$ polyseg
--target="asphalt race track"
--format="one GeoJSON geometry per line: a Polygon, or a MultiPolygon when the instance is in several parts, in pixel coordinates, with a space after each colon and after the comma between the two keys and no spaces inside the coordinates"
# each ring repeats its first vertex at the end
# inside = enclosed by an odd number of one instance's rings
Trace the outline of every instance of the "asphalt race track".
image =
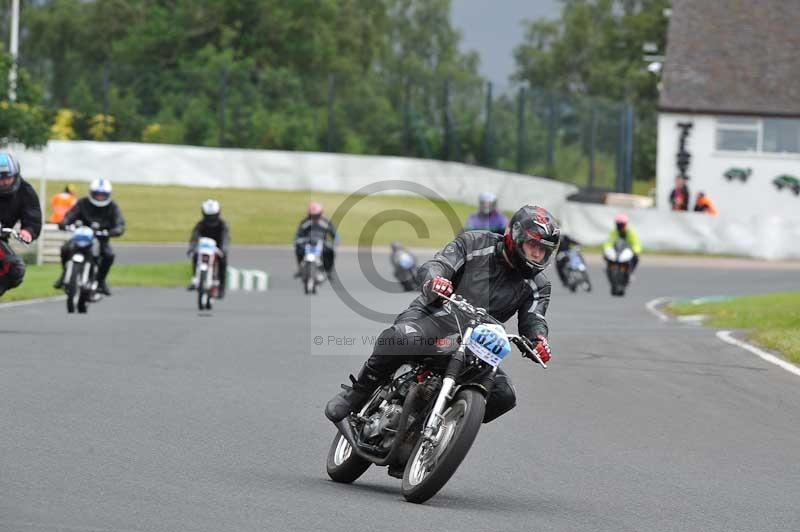
{"type": "MultiPolygon", "coordinates": [[[[323,464],[334,430],[322,413],[324,404],[370,352],[369,339],[384,327],[350,311],[326,283],[318,296],[305,297],[292,274],[291,250],[235,249],[232,265],[266,269],[272,276],[267,293],[232,293],[208,315],[197,314],[192,294],[180,289],[117,289],[114,296],[91,307],[88,316],[67,316],[62,301],[0,308],[0,530],[18,532],[93,531],[465,531],[800,531],[800,378],[715,338],[713,329],[662,322],[645,310],[645,302],[660,296],[730,295],[797,289],[798,270],[655,266],[645,257],[627,297],[613,300],[598,266],[592,268],[594,292],[574,295],[555,285],[549,316],[554,359],[546,371],[515,355],[505,366],[515,380],[518,408],[484,428],[460,470],[437,496],[421,507],[403,502],[398,481],[374,467],[352,486],[329,482],[323,464]]],[[[345,287],[358,302],[385,312],[400,312],[412,295],[383,293],[362,279],[353,253],[341,253],[337,265],[345,287]]],[[[182,247],[153,249],[119,248],[119,260],[182,260],[182,247]]],[[[387,273],[386,254],[380,254],[378,268],[387,273]]]]}

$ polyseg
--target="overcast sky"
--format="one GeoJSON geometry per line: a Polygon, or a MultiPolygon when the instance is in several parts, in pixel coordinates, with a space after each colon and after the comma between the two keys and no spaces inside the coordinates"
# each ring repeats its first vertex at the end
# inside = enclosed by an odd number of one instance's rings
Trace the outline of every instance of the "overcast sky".
{"type": "Polygon", "coordinates": [[[522,42],[524,33],[522,23],[526,19],[532,20],[543,17],[553,19],[559,17],[561,6],[558,0],[452,0],[452,24],[463,33],[461,47],[463,51],[474,50],[480,54],[480,72],[501,89],[509,85],[508,78],[514,71],[513,49],[522,42]]]}

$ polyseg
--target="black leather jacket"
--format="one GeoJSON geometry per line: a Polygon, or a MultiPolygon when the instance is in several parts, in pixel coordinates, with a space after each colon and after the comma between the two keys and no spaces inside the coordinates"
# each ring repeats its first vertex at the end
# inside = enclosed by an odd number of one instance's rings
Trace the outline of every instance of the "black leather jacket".
{"type": "Polygon", "coordinates": [[[300,222],[295,235],[295,240],[302,238],[320,238],[326,246],[330,246],[337,240],[337,233],[332,223],[326,217],[320,217],[318,221],[314,222],[309,215],[300,222]]]}
{"type": "MultiPolygon", "coordinates": [[[[0,196],[0,224],[5,227],[13,227],[19,220],[21,224],[21,228],[30,232],[34,239],[38,238],[42,227],[42,213],[40,207],[38,196],[32,186],[24,180],[21,180],[19,189],[13,194],[6,196],[0,196]]],[[[7,235],[2,239],[8,240],[7,235]]]]}
{"type": "MultiPolygon", "coordinates": [[[[109,236],[114,237],[120,236],[124,233],[125,227],[125,222],[118,206],[114,201],[103,207],[93,205],[87,196],[79,200],[66,214],[59,226],[62,229],[67,226],[72,224],[79,220],[86,226],[90,226],[94,222],[98,223],[101,229],[109,230],[109,236]]],[[[101,240],[107,239],[108,237],[97,237],[101,240]]]]}
{"type": "Polygon", "coordinates": [[[202,220],[197,223],[194,227],[190,239],[190,249],[194,250],[200,237],[211,238],[215,240],[218,248],[227,256],[229,252],[230,242],[230,237],[229,228],[226,222],[220,218],[217,224],[210,224],[206,223],[202,220]]]}
{"type": "Polygon", "coordinates": [[[429,304],[425,283],[437,276],[447,278],[453,283],[455,292],[465,298],[472,304],[486,309],[490,315],[502,322],[508,321],[514,313],[518,314],[518,329],[521,335],[533,340],[538,335],[548,336],[548,328],[545,316],[550,300],[551,284],[543,272],[532,279],[525,279],[503,257],[503,237],[488,231],[469,231],[459,235],[432,259],[421,266],[418,275],[423,284],[423,294],[413,301],[409,307],[449,321],[448,314],[439,303],[429,304]]]}

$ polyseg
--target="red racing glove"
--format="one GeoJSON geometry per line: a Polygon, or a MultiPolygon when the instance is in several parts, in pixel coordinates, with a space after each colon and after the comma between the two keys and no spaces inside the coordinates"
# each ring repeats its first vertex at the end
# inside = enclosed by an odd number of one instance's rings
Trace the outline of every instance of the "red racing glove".
{"type": "Polygon", "coordinates": [[[423,292],[430,303],[438,299],[438,296],[443,296],[448,297],[453,294],[454,289],[451,281],[441,276],[437,276],[431,280],[427,281],[423,287],[423,292]]]}
{"type": "Polygon", "coordinates": [[[538,335],[530,344],[533,351],[538,355],[542,362],[546,364],[551,358],[552,353],[547,340],[544,336],[538,335]]]}

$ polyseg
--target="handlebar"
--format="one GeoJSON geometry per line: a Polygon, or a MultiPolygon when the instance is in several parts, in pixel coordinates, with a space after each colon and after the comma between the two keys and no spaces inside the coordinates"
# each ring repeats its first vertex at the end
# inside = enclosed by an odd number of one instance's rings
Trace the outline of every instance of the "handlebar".
{"type": "MultiPolygon", "coordinates": [[[[484,308],[474,306],[461,296],[457,295],[447,296],[440,294],[438,295],[466,314],[468,314],[479,321],[487,321],[491,323],[503,326],[501,322],[492,317],[484,308]]],[[[529,341],[523,336],[506,333],[510,341],[515,344],[522,354],[523,358],[529,358],[546,369],[547,365],[543,362],[539,356],[532,348],[529,341]]]]}
{"type": "Polygon", "coordinates": [[[108,229],[95,229],[90,226],[85,225],[81,224],[72,224],[65,226],[65,230],[73,232],[77,229],[83,227],[87,227],[92,230],[95,236],[110,236],[110,233],[108,229]]]}
{"type": "Polygon", "coordinates": [[[0,234],[4,235],[8,235],[12,237],[16,240],[25,245],[29,245],[29,242],[26,242],[15,229],[2,227],[0,224],[0,234]]]}

